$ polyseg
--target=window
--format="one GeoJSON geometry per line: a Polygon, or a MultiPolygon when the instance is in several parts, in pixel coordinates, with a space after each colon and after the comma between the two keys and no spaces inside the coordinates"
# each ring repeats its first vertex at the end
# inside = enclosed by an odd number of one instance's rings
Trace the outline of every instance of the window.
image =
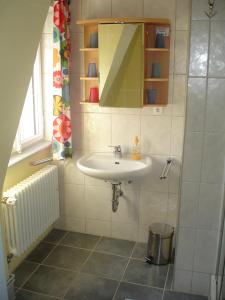
{"type": "Polygon", "coordinates": [[[43,139],[44,137],[43,105],[42,100],[41,63],[41,52],[39,47],[36,57],[32,76],[29,85],[24,105],[17,132],[16,137],[13,148],[13,152],[22,153],[23,149],[34,144],[35,143],[43,139]]]}

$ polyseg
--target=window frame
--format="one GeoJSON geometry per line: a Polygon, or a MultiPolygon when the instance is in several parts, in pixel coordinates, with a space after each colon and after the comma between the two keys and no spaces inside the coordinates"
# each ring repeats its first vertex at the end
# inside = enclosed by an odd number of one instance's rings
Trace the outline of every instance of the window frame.
{"type": "MultiPolygon", "coordinates": [[[[20,122],[17,130],[16,137],[14,142],[12,154],[21,153],[27,148],[32,146],[36,144],[41,141],[44,141],[44,115],[43,92],[42,67],[41,43],[40,42],[35,59],[32,76],[29,83],[29,87],[32,83],[33,100],[34,114],[34,123],[35,133],[32,137],[22,140],[21,137],[21,132],[22,130],[20,126],[21,122],[20,122]]],[[[22,112],[21,115],[22,117],[22,112]]]]}

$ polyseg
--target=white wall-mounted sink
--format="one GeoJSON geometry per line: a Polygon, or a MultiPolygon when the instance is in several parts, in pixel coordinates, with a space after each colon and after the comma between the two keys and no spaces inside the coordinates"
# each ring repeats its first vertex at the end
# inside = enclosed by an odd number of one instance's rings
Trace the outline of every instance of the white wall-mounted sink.
{"type": "Polygon", "coordinates": [[[79,159],[77,163],[78,169],[86,175],[99,179],[116,182],[123,181],[128,181],[137,179],[149,173],[151,168],[152,163],[151,158],[147,156],[143,156],[142,160],[132,160],[129,158],[123,157],[125,158],[115,159],[114,153],[94,153],[87,155],[83,156],[79,159]]]}

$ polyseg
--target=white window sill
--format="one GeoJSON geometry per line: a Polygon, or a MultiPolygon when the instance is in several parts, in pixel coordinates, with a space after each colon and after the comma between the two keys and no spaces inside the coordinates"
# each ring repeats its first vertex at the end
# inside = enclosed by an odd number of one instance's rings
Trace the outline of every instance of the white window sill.
{"type": "Polygon", "coordinates": [[[16,164],[30,156],[34,154],[51,146],[51,142],[47,141],[41,141],[36,144],[25,149],[24,150],[22,153],[17,153],[12,155],[9,162],[8,167],[10,167],[16,164]]]}

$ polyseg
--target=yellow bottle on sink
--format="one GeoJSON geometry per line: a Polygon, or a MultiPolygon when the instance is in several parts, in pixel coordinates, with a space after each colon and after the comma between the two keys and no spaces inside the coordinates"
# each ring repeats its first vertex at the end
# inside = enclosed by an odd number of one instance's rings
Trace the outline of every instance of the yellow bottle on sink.
{"type": "Polygon", "coordinates": [[[135,136],[133,142],[133,146],[131,156],[132,160],[139,160],[141,159],[141,155],[140,150],[139,140],[138,136],[135,136]]]}

